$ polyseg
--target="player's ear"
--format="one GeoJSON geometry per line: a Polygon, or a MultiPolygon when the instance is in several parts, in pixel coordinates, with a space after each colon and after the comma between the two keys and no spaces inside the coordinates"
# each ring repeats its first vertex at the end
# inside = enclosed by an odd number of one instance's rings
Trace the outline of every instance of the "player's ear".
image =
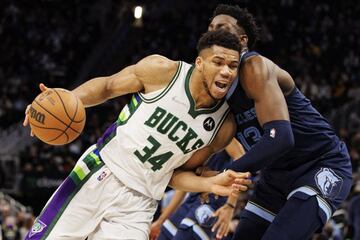
{"type": "Polygon", "coordinates": [[[240,34],[240,43],[242,47],[247,47],[248,41],[248,36],[246,34],[242,34],[241,36],[240,34]]]}
{"type": "Polygon", "coordinates": [[[204,61],[201,56],[198,56],[195,61],[195,65],[196,69],[200,72],[202,72],[203,67],[203,63],[204,61]]]}

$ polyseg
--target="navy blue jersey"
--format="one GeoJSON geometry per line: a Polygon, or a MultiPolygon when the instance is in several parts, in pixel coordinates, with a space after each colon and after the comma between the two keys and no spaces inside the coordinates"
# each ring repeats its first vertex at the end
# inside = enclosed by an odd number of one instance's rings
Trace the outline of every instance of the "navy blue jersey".
{"type": "MultiPolygon", "coordinates": [[[[295,87],[289,95],[285,97],[288,108],[292,129],[295,141],[295,146],[285,155],[268,165],[267,168],[286,169],[290,170],[296,168],[301,165],[314,164],[321,155],[329,151],[339,144],[339,140],[334,131],[325,118],[312,106],[310,101],[295,87]]],[[[227,100],[234,115],[237,125],[237,129],[236,138],[244,147],[246,151],[260,139],[263,133],[262,129],[257,120],[253,99],[248,98],[240,83],[240,79],[236,79],[227,96],[227,100]]],[[[253,52],[248,52],[242,56],[241,61],[240,68],[245,59],[259,53],[253,52]]]]}

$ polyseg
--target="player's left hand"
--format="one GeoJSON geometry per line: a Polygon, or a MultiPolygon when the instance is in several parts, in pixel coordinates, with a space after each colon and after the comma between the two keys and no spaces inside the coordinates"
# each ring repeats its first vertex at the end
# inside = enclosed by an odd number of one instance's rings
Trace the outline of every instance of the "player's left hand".
{"type": "Polygon", "coordinates": [[[228,195],[233,194],[237,195],[236,191],[240,192],[241,191],[246,191],[251,183],[251,179],[247,179],[251,176],[249,172],[244,173],[240,172],[236,172],[231,170],[228,170],[224,172],[213,177],[209,177],[209,180],[212,182],[211,191],[213,193],[220,196],[230,196],[228,195]]]}
{"type": "Polygon", "coordinates": [[[213,232],[217,231],[216,235],[216,239],[222,239],[222,238],[227,236],[228,233],[230,228],[230,224],[232,220],[234,212],[235,209],[225,204],[216,211],[215,212],[212,216],[217,217],[217,221],[215,223],[212,228],[212,232],[213,232]]]}

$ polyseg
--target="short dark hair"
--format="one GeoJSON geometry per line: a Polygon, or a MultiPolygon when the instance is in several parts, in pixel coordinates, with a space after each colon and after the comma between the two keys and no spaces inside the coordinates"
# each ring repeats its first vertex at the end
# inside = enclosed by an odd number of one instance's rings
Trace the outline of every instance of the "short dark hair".
{"type": "Polygon", "coordinates": [[[228,15],[236,19],[237,21],[237,25],[243,28],[245,32],[248,37],[248,48],[252,48],[258,39],[259,37],[259,28],[256,23],[256,21],[253,15],[245,8],[241,8],[237,5],[236,5],[219,4],[214,11],[212,19],[215,17],[219,15],[228,15]]]}
{"type": "Polygon", "coordinates": [[[210,48],[214,45],[215,45],[230,49],[240,52],[240,42],[237,36],[225,30],[221,29],[214,31],[210,31],[203,34],[199,40],[197,46],[198,53],[200,53],[203,49],[210,48]]]}

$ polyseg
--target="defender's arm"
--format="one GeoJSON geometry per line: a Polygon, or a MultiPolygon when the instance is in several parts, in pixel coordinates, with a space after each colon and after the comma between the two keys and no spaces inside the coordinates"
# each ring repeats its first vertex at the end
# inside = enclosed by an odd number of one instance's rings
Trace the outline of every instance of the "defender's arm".
{"type": "Polygon", "coordinates": [[[286,101],[277,80],[277,73],[280,69],[271,61],[259,56],[254,56],[246,61],[241,71],[242,86],[249,97],[255,101],[255,107],[258,121],[263,128],[264,132],[262,137],[239,161],[235,161],[230,168],[236,171],[257,171],[269,163],[279,158],[292,148],[294,144],[294,139],[291,127],[286,101]]]}

